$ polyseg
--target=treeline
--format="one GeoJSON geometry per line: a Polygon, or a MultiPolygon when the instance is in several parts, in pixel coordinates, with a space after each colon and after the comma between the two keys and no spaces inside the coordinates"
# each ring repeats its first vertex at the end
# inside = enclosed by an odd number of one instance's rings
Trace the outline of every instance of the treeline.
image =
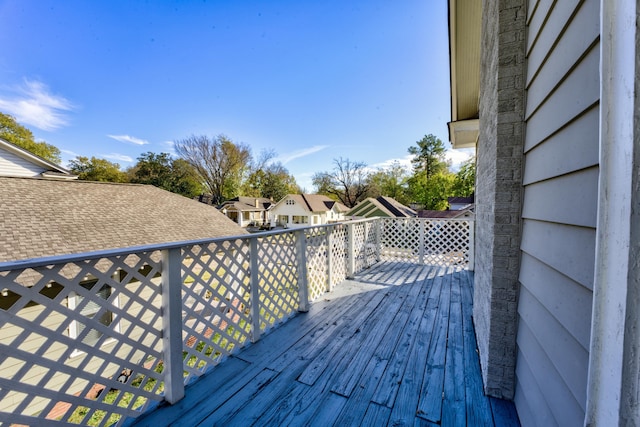
{"type": "Polygon", "coordinates": [[[351,207],[368,197],[389,196],[406,205],[416,205],[424,209],[443,210],[448,207],[447,198],[455,196],[469,196],[474,192],[475,178],[475,157],[462,164],[458,172],[452,172],[445,156],[446,150],[442,141],[430,133],[407,150],[412,157],[412,168],[408,169],[397,162],[386,168],[371,171],[365,163],[342,158],[334,159],[333,170],[316,173],[313,177],[313,183],[318,193],[327,195],[351,207]]]}
{"type": "MultiPolygon", "coordinates": [[[[102,158],[77,156],[67,167],[82,180],[148,184],[191,198],[204,193],[211,195],[214,204],[218,204],[238,196],[263,197],[278,201],[288,194],[302,191],[289,171],[280,163],[275,161],[274,151],[263,151],[256,158],[247,144],[235,142],[223,134],[213,137],[195,135],[174,142],[174,149],[179,157],[173,157],[168,153],[142,152],[134,165],[122,171],[119,164],[102,158]]],[[[453,196],[467,196],[473,193],[475,181],[475,158],[464,163],[458,172],[453,173],[445,157],[446,150],[442,141],[430,133],[407,150],[412,157],[412,168],[408,169],[397,162],[384,169],[372,170],[364,163],[340,157],[333,160],[333,170],[315,173],[312,180],[316,193],[327,195],[351,208],[367,197],[389,196],[406,205],[415,204],[422,208],[439,210],[447,208],[447,198],[453,196]]],[[[44,142],[36,142],[31,131],[18,124],[13,117],[0,112],[0,137],[55,163],[60,163],[60,149],[44,142]]]]}

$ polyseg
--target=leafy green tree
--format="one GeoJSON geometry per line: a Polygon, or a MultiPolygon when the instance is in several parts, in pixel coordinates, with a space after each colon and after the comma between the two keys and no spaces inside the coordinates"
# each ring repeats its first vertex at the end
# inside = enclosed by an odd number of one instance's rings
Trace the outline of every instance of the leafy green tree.
{"type": "Polygon", "coordinates": [[[274,163],[267,166],[253,170],[252,172],[244,183],[242,193],[243,195],[255,197],[263,197],[278,201],[288,194],[295,193],[300,193],[301,191],[294,178],[281,163],[274,163]]]}
{"type": "Polygon", "coordinates": [[[128,178],[126,173],[120,170],[119,164],[110,162],[109,160],[93,157],[90,158],[82,156],[77,156],[76,159],[70,161],[69,168],[80,180],[110,182],[128,182],[128,178]]]}
{"type": "Polygon", "coordinates": [[[428,177],[426,171],[422,171],[414,174],[409,180],[409,191],[414,201],[428,210],[445,210],[448,206],[448,197],[452,197],[452,191],[455,179],[455,175],[449,172],[439,173],[428,177]]]}
{"type": "Polygon", "coordinates": [[[18,123],[13,116],[6,114],[0,112],[0,138],[24,149],[38,156],[57,164],[61,163],[60,150],[56,147],[45,142],[36,142],[34,137],[31,131],[18,123]]]}
{"type": "Polygon", "coordinates": [[[416,173],[424,172],[427,178],[440,173],[444,173],[448,170],[448,165],[445,158],[446,149],[442,141],[433,134],[429,134],[420,140],[416,142],[417,146],[411,146],[408,150],[409,154],[414,156],[412,162],[416,173]]]}
{"type": "Polygon", "coordinates": [[[203,193],[204,189],[204,186],[194,168],[186,160],[179,158],[172,160],[172,179],[170,189],[169,191],[191,198],[203,193]]]}
{"type": "Polygon", "coordinates": [[[402,165],[398,162],[394,162],[390,167],[383,169],[379,169],[375,172],[369,173],[369,191],[368,196],[373,197],[386,196],[391,197],[403,204],[408,204],[410,199],[407,193],[407,186],[410,176],[402,165]]]}
{"type": "Polygon", "coordinates": [[[460,170],[456,174],[452,191],[456,197],[457,196],[467,197],[474,193],[475,189],[475,170],[476,172],[475,156],[462,164],[460,170]]]}
{"type": "Polygon", "coordinates": [[[317,193],[327,195],[338,200],[349,208],[353,207],[359,202],[367,197],[368,188],[368,175],[365,162],[354,162],[341,157],[338,159],[334,159],[334,167],[332,172],[320,172],[313,175],[312,181],[317,193]]]}
{"type": "Polygon", "coordinates": [[[137,159],[137,163],[126,171],[131,182],[151,185],[191,198],[202,193],[202,185],[199,181],[194,169],[189,163],[182,159],[172,159],[169,153],[163,153],[157,154],[152,152],[148,152],[140,155],[137,159]]]}
{"type": "Polygon", "coordinates": [[[173,142],[177,153],[194,168],[200,179],[212,195],[214,204],[220,204],[226,199],[235,197],[240,191],[243,176],[249,168],[252,158],[250,149],[247,145],[240,143],[235,143],[223,134],[212,138],[205,136],[194,136],[173,142]]]}

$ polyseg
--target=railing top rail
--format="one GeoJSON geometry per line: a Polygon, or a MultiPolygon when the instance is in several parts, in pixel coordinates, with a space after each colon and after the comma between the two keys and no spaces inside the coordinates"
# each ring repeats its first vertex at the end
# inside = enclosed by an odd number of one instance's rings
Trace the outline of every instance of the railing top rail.
{"type": "MultiPolygon", "coordinates": [[[[172,249],[181,247],[217,243],[232,240],[249,240],[274,235],[292,233],[307,229],[328,228],[340,225],[355,224],[375,221],[381,219],[386,219],[381,217],[374,218],[369,218],[349,220],[330,224],[315,225],[255,233],[213,238],[207,238],[184,241],[169,242],[112,249],[61,255],[46,257],[0,262],[0,271],[33,268],[63,263],[117,256],[136,253],[172,249]]],[[[388,219],[407,220],[424,220],[457,222],[462,221],[474,221],[474,218],[390,218],[388,219]]]]}
{"type": "Polygon", "coordinates": [[[294,233],[300,230],[315,228],[332,227],[340,224],[368,222],[375,219],[363,219],[337,223],[302,227],[279,230],[212,238],[207,238],[184,241],[169,242],[95,251],[19,260],[12,261],[0,262],[0,271],[40,267],[50,265],[124,255],[143,252],[162,250],[166,250],[189,246],[217,243],[232,240],[249,240],[268,236],[281,234],[294,233]]]}

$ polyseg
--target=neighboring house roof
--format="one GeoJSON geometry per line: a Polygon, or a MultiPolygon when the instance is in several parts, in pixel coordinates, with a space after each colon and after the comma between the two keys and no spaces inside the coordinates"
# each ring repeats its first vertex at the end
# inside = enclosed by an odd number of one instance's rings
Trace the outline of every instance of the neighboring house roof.
{"type": "Polygon", "coordinates": [[[42,177],[62,179],[77,179],[77,176],[73,175],[70,171],[61,167],[18,146],[0,138],[0,176],[19,176],[42,177]]]}
{"type": "Polygon", "coordinates": [[[463,204],[465,205],[474,203],[474,194],[470,195],[472,196],[464,197],[449,197],[448,199],[448,203],[451,204],[463,204]]]}
{"type": "Polygon", "coordinates": [[[0,177],[0,262],[162,243],[246,234],[245,230],[214,208],[184,197],[149,185],[104,183],[98,182],[6,177],[0,177]]]}
{"type": "Polygon", "coordinates": [[[291,199],[295,201],[299,204],[306,210],[310,212],[326,212],[335,208],[338,212],[347,212],[349,209],[344,204],[335,201],[324,195],[312,194],[289,194],[277,203],[276,206],[281,204],[284,200],[291,199]]]}
{"type": "Polygon", "coordinates": [[[382,213],[389,217],[396,217],[400,218],[409,217],[416,217],[417,215],[416,211],[404,205],[390,197],[381,196],[376,198],[368,198],[362,201],[348,212],[347,211],[347,216],[354,216],[367,217],[378,216],[382,213]]]}
{"type": "Polygon", "coordinates": [[[270,199],[266,198],[261,198],[240,196],[225,202],[221,207],[221,209],[232,207],[236,210],[241,211],[247,211],[251,212],[260,211],[264,211],[268,209],[273,203],[270,199]]]}
{"type": "Polygon", "coordinates": [[[447,210],[443,211],[433,210],[422,210],[418,211],[418,218],[433,218],[450,219],[457,218],[470,215],[473,215],[473,211],[469,208],[458,210],[447,210]]]}

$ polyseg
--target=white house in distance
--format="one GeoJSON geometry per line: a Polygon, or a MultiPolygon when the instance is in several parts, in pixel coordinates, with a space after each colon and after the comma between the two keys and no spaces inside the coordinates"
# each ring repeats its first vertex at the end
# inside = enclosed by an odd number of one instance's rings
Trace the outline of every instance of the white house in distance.
{"type": "Polygon", "coordinates": [[[239,196],[224,203],[220,209],[220,211],[235,222],[242,227],[247,227],[250,225],[260,226],[268,222],[268,210],[273,203],[273,201],[267,198],[263,198],[239,196]]]}
{"type": "Polygon", "coordinates": [[[344,214],[349,210],[346,206],[323,195],[309,194],[289,194],[272,207],[271,207],[269,215],[272,226],[281,226],[289,228],[318,225],[336,222],[344,220],[344,214]]]}

